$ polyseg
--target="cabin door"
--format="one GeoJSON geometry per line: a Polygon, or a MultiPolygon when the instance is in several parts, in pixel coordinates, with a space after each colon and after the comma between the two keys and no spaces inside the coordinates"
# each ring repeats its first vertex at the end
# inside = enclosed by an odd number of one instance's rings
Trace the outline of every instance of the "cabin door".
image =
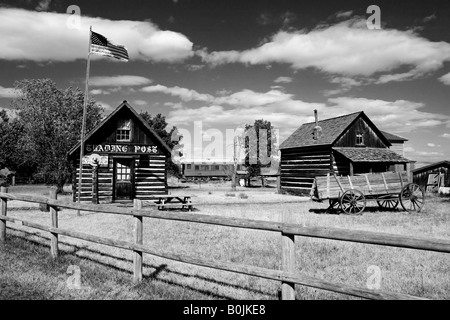
{"type": "Polygon", "coordinates": [[[134,185],[133,172],[134,172],[133,159],[115,159],[114,164],[114,198],[116,201],[127,200],[132,200],[133,198],[134,185]]]}

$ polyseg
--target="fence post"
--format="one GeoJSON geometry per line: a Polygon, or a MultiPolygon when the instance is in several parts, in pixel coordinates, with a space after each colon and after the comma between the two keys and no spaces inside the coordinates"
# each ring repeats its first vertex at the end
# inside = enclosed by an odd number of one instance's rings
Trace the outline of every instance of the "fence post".
{"type": "MultiPolygon", "coordinates": [[[[0,242],[5,242],[6,240],[6,221],[0,220],[0,242]]],[[[7,214],[7,200],[6,198],[2,198],[1,201],[1,214],[2,216],[6,216],[7,214]]],[[[0,190],[1,193],[7,193],[7,191],[8,191],[6,187],[1,187],[0,190]]]]}
{"type": "MultiPolygon", "coordinates": [[[[52,259],[56,259],[58,256],[58,234],[56,233],[52,233],[50,234],[51,246],[51,255],[52,259]]],[[[50,206],[50,210],[52,225],[53,228],[58,228],[58,218],[57,207],[55,206],[50,206]]],[[[51,188],[49,198],[55,200],[57,199],[57,193],[55,188],[51,188]]]]}
{"type": "MultiPolygon", "coordinates": [[[[134,251],[133,258],[134,267],[133,282],[136,284],[142,281],[143,275],[143,255],[142,251],[134,251]]],[[[143,217],[139,216],[134,216],[135,223],[134,238],[135,244],[142,245],[143,243],[143,217]]],[[[141,210],[143,206],[142,200],[134,199],[134,209],[141,210]]]]}
{"type": "MultiPolygon", "coordinates": [[[[295,236],[282,233],[282,271],[288,273],[295,273],[295,236]]],[[[281,293],[281,300],[295,300],[295,284],[288,282],[282,282],[281,293]]],[[[282,214],[282,223],[294,223],[292,213],[284,212],[282,214]]]]}

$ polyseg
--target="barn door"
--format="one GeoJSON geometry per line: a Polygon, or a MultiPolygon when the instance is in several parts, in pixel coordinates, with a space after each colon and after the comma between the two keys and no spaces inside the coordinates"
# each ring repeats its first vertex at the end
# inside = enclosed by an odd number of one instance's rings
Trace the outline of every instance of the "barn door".
{"type": "Polygon", "coordinates": [[[114,185],[114,195],[115,200],[132,200],[133,198],[134,183],[133,174],[134,170],[133,165],[133,159],[115,159],[114,164],[114,176],[115,180],[114,185]]]}

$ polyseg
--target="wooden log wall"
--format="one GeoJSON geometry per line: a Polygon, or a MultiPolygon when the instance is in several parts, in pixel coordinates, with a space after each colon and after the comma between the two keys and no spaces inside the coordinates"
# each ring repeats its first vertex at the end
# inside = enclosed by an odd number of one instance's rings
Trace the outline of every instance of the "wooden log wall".
{"type": "MultiPolygon", "coordinates": [[[[135,158],[135,198],[142,200],[149,200],[153,199],[152,195],[163,194],[167,194],[167,164],[168,158],[164,155],[149,155],[147,160],[141,160],[142,158],[135,158]]],[[[100,167],[98,170],[98,195],[99,203],[111,203],[113,199],[114,185],[113,187],[114,161],[113,157],[109,157],[108,163],[108,167],[100,167]]],[[[84,165],[82,175],[81,202],[92,202],[92,167],[89,165],[84,165]]],[[[76,169],[72,178],[73,201],[77,203],[78,197],[78,178],[79,168],[76,169]]]]}
{"type": "Polygon", "coordinates": [[[167,194],[167,157],[163,155],[150,155],[148,160],[138,159],[135,160],[135,193],[136,199],[145,200],[149,200],[153,199],[152,195],[161,194],[167,194]]]}
{"type": "Polygon", "coordinates": [[[282,150],[280,168],[281,166],[281,172],[280,183],[283,190],[294,193],[304,193],[309,194],[316,176],[326,176],[332,168],[331,159],[331,152],[329,148],[316,148],[314,149],[296,149],[282,150]]]}

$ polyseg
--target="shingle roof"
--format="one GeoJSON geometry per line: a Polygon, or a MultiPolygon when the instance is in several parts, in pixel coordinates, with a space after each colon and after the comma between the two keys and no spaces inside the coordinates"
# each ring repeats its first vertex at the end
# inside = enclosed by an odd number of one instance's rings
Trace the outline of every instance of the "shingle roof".
{"type": "Polygon", "coordinates": [[[337,147],[332,149],[341,154],[345,157],[353,162],[375,162],[398,163],[406,163],[411,161],[393,151],[389,149],[381,148],[345,148],[337,147]]]}
{"type": "Polygon", "coordinates": [[[319,121],[318,123],[322,130],[319,141],[314,139],[314,134],[315,122],[304,124],[299,128],[280,145],[280,149],[324,145],[330,145],[350,126],[352,122],[364,113],[362,111],[342,116],[319,121]]]}
{"type": "Polygon", "coordinates": [[[391,142],[396,141],[394,142],[408,141],[408,139],[392,134],[387,132],[383,131],[380,130],[383,135],[391,142]]]}
{"type": "Polygon", "coordinates": [[[450,161],[446,160],[438,162],[436,162],[413,170],[411,171],[414,173],[419,173],[423,172],[437,168],[444,167],[450,168],[450,161]]]}

